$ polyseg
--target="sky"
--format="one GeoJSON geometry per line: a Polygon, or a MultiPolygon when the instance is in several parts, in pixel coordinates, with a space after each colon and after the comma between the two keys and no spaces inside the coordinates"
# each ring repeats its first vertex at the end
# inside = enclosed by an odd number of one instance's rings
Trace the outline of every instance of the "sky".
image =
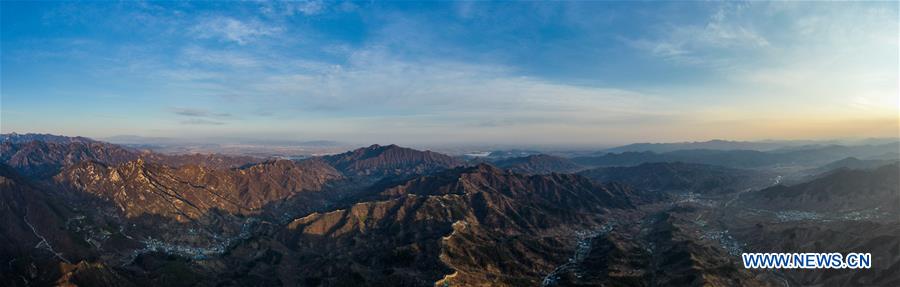
{"type": "Polygon", "coordinates": [[[24,2],[2,1],[0,9],[0,131],[49,133],[100,138],[119,135],[184,138],[236,137],[281,140],[329,140],[364,143],[433,144],[564,144],[580,145],[730,139],[734,140],[896,137],[900,131],[900,72],[900,14],[897,1],[875,2],[331,2],[24,2]]]}

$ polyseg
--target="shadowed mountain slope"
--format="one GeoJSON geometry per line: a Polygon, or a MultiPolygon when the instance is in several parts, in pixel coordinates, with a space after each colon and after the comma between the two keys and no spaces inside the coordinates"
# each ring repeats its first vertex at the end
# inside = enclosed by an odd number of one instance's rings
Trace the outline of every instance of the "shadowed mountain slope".
{"type": "Polygon", "coordinates": [[[594,180],[602,182],[613,181],[625,183],[640,189],[650,191],[688,191],[702,193],[724,193],[740,191],[750,188],[758,188],[767,186],[773,183],[774,176],[758,171],[721,167],[708,165],[677,162],[664,162],[662,163],[647,163],[636,166],[622,167],[609,167],[592,169],[579,172],[579,174],[594,180]]]}
{"type": "Polygon", "coordinates": [[[538,155],[533,155],[522,157],[505,159],[494,162],[493,164],[499,167],[510,170],[514,172],[526,174],[534,174],[565,173],[574,172],[582,168],[581,166],[568,159],[559,157],[542,154],[538,155]]]}
{"type": "Polygon", "coordinates": [[[889,212],[900,212],[900,165],[892,164],[872,170],[859,170],[841,169],[808,182],[789,186],[780,185],[758,191],[745,194],[740,199],[742,205],[752,207],[775,210],[799,210],[829,212],[876,209],[889,212]]]}
{"type": "Polygon", "coordinates": [[[375,177],[398,176],[406,176],[418,174],[425,174],[463,165],[461,161],[446,155],[430,151],[422,151],[391,145],[385,146],[374,145],[358,149],[341,154],[326,156],[320,158],[348,176],[368,176],[375,177]]]}
{"type": "Polygon", "coordinates": [[[600,167],[607,166],[631,166],[651,162],[673,162],[677,161],[740,168],[768,168],[782,166],[802,166],[809,167],[822,165],[837,160],[848,157],[866,158],[888,156],[900,149],[900,143],[893,142],[874,145],[846,146],[835,145],[794,147],[768,151],[746,150],[724,150],[702,149],[679,150],[659,153],[650,151],[638,152],[607,153],[602,155],[572,158],[574,162],[586,166],[600,167]]]}

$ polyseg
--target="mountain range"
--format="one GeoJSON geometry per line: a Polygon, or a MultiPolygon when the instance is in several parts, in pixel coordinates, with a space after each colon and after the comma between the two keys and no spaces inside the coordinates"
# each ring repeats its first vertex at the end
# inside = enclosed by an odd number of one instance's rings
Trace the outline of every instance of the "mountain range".
{"type": "Polygon", "coordinates": [[[900,142],[891,142],[874,145],[845,146],[841,145],[811,146],[795,147],[768,151],[746,150],[689,149],[664,152],[654,152],[650,151],[636,152],[632,151],[617,153],[609,153],[593,156],[582,156],[571,159],[578,164],[590,167],[615,166],[630,166],[653,162],[681,162],[714,165],[737,168],[813,167],[820,166],[827,163],[849,157],[855,157],[863,159],[897,159],[896,153],[900,148],[900,142]]]}
{"type": "Polygon", "coordinates": [[[658,162],[656,163],[645,163],[635,166],[627,166],[607,167],[585,170],[578,173],[593,180],[603,182],[621,182],[644,190],[655,191],[671,191],[709,193],[726,193],[764,187],[773,184],[776,176],[762,171],[731,168],[716,166],[678,162],[658,162]]]}
{"type": "Polygon", "coordinates": [[[807,148],[815,146],[842,145],[878,145],[898,142],[897,138],[870,138],[861,140],[775,140],[753,141],[733,141],[717,139],[706,141],[686,142],[664,143],[636,143],[610,148],[597,152],[598,155],[609,153],[638,152],[651,152],[662,153],[680,150],[694,150],[698,149],[713,150],[745,150],[768,151],[781,149],[802,148],[807,148]]]}
{"type": "Polygon", "coordinates": [[[572,159],[546,155],[472,160],[392,145],[374,145],[336,154],[295,160],[214,154],[166,154],[77,137],[5,134],[0,157],[0,194],[4,224],[0,233],[0,283],[7,286],[483,286],[671,286],[893,285],[900,282],[900,258],[890,247],[900,241],[898,166],[890,161],[830,161],[835,157],[850,154],[862,156],[879,155],[888,147],[872,146],[758,151],[706,150],[610,154],[597,157],[572,159]],[[816,246],[838,252],[869,250],[879,256],[873,269],[854,275],[842,271],[831,277],[826,269],[788,272],[744,270],[739,264],[742,250],[816,251],[816,246]],[[810,169],[783,169],[777,165],[800,162],[806,165],[823,162],[816,177],[787,185],[780,178],[811,174],[810,169]]]}
{"type": "Polygon", "coordinates": [[[789,186],[779,185],[744,195],[741,199],[744,206],[793,210],[827,212],[868,211],[880,210],[885,211],[896,211],[900,205],[900,165],[894,163],[876,168],[867,170],[842,168],[807,182],[789,186]]]}
{"type": "Polygon", "coordinates": [[[507,158],[492,162],[496,166],[514,171],[514,172],[530,174],[565,173],[570,173],[584,168],[569,159],[560,157],[542,154],[519,157],[507,158]]]}

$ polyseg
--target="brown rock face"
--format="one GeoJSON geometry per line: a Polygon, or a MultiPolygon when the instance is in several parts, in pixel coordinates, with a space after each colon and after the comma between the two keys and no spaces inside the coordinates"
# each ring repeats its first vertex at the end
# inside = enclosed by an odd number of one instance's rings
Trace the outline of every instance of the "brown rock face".
{"type": "Polygon", "coordinates": [[[241,167],[252,164],[264,161],[263,159],[249,156],[239,156],[216,154],[162,154],[146,151],[140,154],[146,161],[174,167],[190,165],[214,169],[224,169],[241,167]]]}
{"type": "Polygon", "coordinates": [[[260,159],[246,156],[230,156],[214,154],[209,155],[201,154],[170,155],[129,149],[113,144],[78,137],[74,138],[55,136],[52,141],[25,140],[35,137],[20,137],[19,141],[7,140],[0,143],[0,161],[16,169],[24,175],[29,177],[46,178],[54,175],[63,169],[85,161],[93,161],[111,165],[116,165],[142,158],[146,161],[172,166],[195,165],[204,167],[221,169],[237,167],[261,161],[260,159]]]}
{"type": "Polygon", "coordinates": [[[149,163],[140,158],[120,165],[108,165],[94,161],[82,162],[63,171],[54,178],[57,183],[68,188],[94,195],[112,202],[129,217],[151,214],[174,218],[180,221],[199,218],[212,209],[235,214],[253,214],[269,203],[285,199],[298,193],[320,191],[327,182],[342,178],[341,174],[321,161],[296,162],[285,160],[270,161],[236,169],[216,169],[190,165],[171,167],[155,163],[149,163]]]}
{"type": "Polygon", "coordinates": [[[534,285],[557,264],[565,261],[573,245],[572,233],[577,230],[594,228],[603,221],[602,215],[611,209],[631,207],[626,195],[631,191],[618,186],[597,185],[582,177],[573,175],[529,176],[509,173],[488,165],[480,165],[475,167],[455,169],[407,181],[382,192],[379,200],[355,204],[345,209],[313,214],[295,220],[276,236],[300,261],[279,267],[298,271],[281,281],[310,280],[327,285],[354,284],[393,284],[405,286],[431,285],[451,273],[454,284],[493,282],[499,285],[534,285]]]}
{"type": "Polygon", "coordinates": [[[115,145],[94,141],[86,140],[84,141],[54,142],[31,141],[22,143],[7,141],[0,144],[0,161],[18,170],[24,175],[42,178],[52,176],[62,169],[85,161],[90,160],[113,164],[122,163],[139,158],[138,154],[130,150],[115,145]]]}

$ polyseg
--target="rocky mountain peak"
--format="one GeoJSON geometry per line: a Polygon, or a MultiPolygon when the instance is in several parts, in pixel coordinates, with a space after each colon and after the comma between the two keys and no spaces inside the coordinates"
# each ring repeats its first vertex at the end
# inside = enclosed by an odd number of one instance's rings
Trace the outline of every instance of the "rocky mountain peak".
{"type": "Polygon", "coordinates": [[[479,163],[473,167],[469,168],[470,173],[479,173],[495,175],[500,175],[506,173],[505,171],[490,164],[486,163],[479,163]]]}

